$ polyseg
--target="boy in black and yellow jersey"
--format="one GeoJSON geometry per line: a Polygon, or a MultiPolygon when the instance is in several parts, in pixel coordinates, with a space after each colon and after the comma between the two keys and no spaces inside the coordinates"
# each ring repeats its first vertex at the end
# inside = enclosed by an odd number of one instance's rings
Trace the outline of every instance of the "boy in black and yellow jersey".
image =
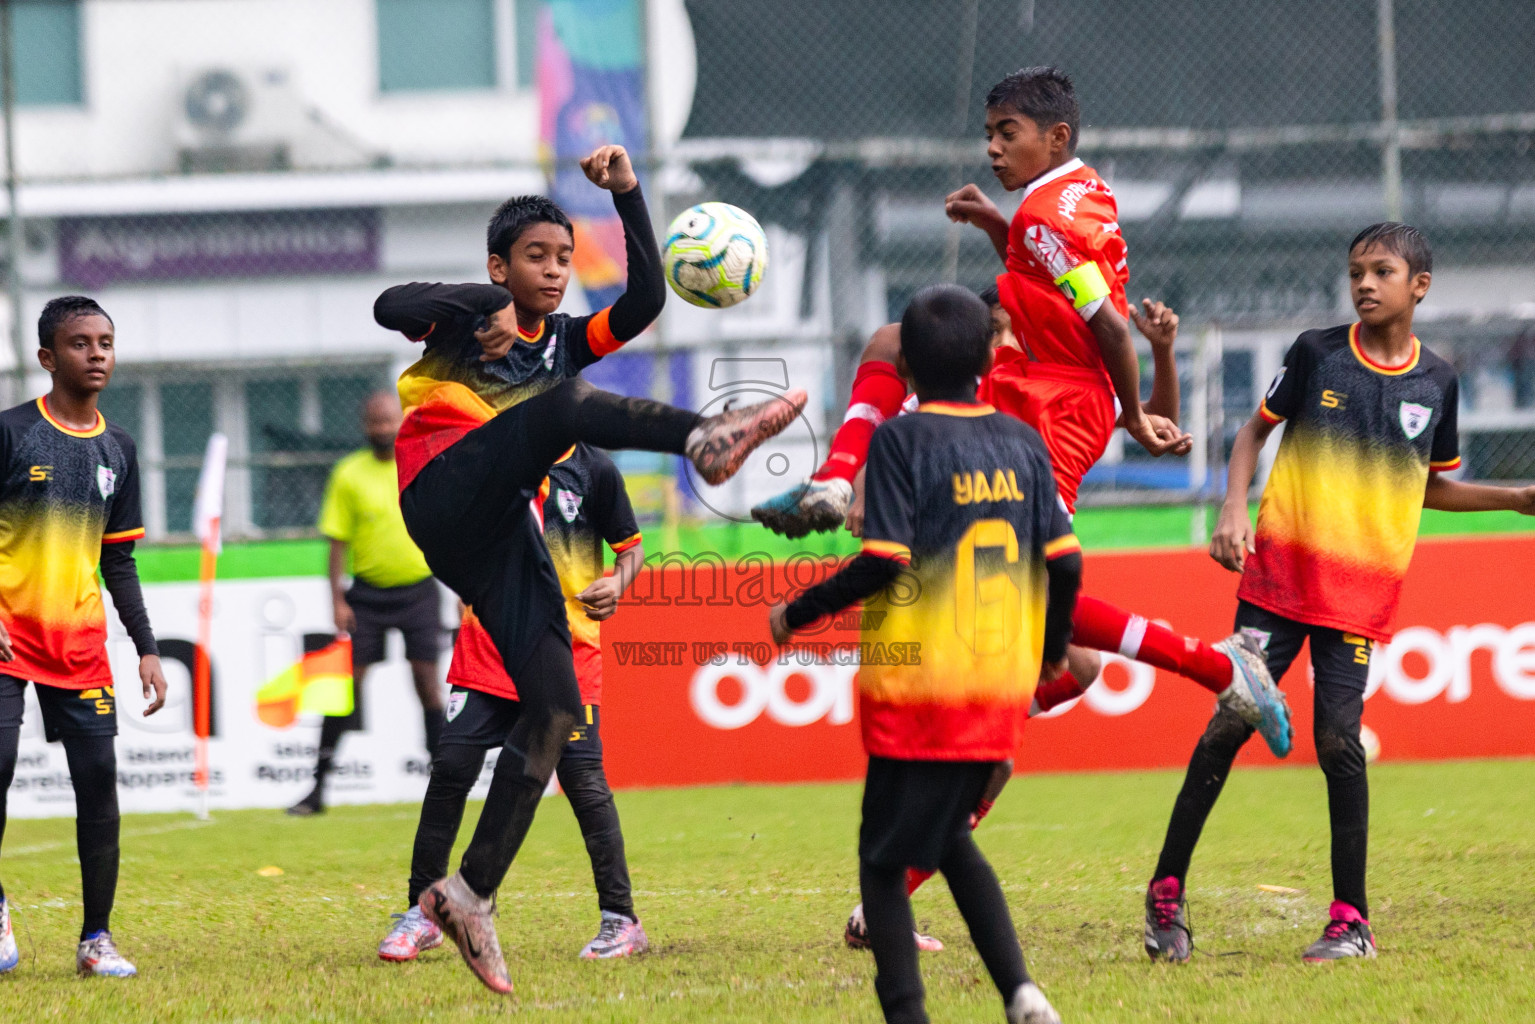
{"type": "Polygon", "coordinates": [[[927,1022],[907,885],[908,870],[941,870],[1013,1024],[1059,1024],[1059,1018],[1028,974],[1002,889],[971,834],[971,818],[987,789],[1018,747],[1036,684],[1066,671],[1066,651],[1081,574],[1081,550],[1057,494],[1049,453],[1036,430],[976,400],[977,378],[990,364],[988,309],[976,296],[957,286],[940,286],[919,292],[902,316],[899,367],[913,380],[921,403],[913,414],[886,421],[872,435],[866,474],[868,501],[861,553],[835,576],[771,611],[771,632],[783,644],[795,632],[860,600],[865,602],[863,640],[908,653],[858,671],[859,717],[868,765],[858,849],[867,937],[878,968],[875,987],[886,1020],[894,1024],[927,1022]]]}
{"type": "Polygon", "coordinates": [[[546,784],[582,711],[562,593],[536,520],[543,482],[558,457],[578,441],[609,449],[639,448],[688,456],[705,482],[718,485],[736,472],[752,450],[792,422],[807,401],[803,390],[705,419],[687,410],[599,391],[578,378],[579,371],[638,335],[659,315],[665,292],[661,261],[639,185],[623,146],[608,145],[581,161],[591,182],[612,192],[626,235],[627,288],[612,306],[578,318],[556,313],[568,284],[575,242],[569,219],[559,207],[539,196],[510,199],[493,216],[487,235],[489,285],[407,284],[388,289],[375,302],[376,321],[427,345],[423,357],[400,377],[405,417],[396,445],[402,508],[408,530],[437,577],[473,608],[520,693],[521,712],[503,747],[481,817],[457,873],[430,886],[421,896],[423,913],[453,939],[476,977],[497,993],[512,991],[491,917],[494,894],[527,833],[546,784]]]}
{"type": "MultiPolygon", "coordinates": [[[[117,952],[109,928],[119,866],[119,819],[114,738],[117,732],[114,682],[107,655],[105,611],[96,577],[98,568],[140,657],[139,674],[150,715],[164,705],[166,684],[132,556],[133,542],[144,536],[136,449],[131,436],[101,415],[96,405],[115,368],[114,327],[106,313],[89,297],[67,296],[49,301],[39,319],[40,363],[54,378],[50,394],[0,413],[0,836],[5,826],[5,795],[16,769],[25,685],[34,683],[47,740],[63,742],[76,801],[76,828],[85,915],[75,962],[81,975],[128,977],[137,970],[117,952]]],[[[15,967],[19,960],[9,918],[9,904],[0,891],[0,974],[15,967]]]]}
{"type": "MultiPolygon", "coordinates": [[[[1535,488],[1504,488],[1452,480],[1442,474],[1459,467],[1457,427],[1458,383],[1454,367],[1421,345],[1413,330],[1414,309],[1429,290],[1433,255],[1419,230],[1394,222],[1365,228],[1349,246],[1346,264],[1357,322],[1300,334],[1253,417],[1237,434],[1230,462],[1228,493],[1211,545],[1212,558],[1241,576],[1235,626],[1260,642],[1273,678],[1280,679],[1307,643],[1314,672],[1314,739],[1328,791],[1333,897],[1322,936],[1302,953],[1308,963],[1376,955],[1366,893],[1369,794],[1360,727],[1372,647],[1391,638],[1404,577],[1413,553],[1423,507],[1456,511],[1507,509],[1535,515],[1535,488]],[[1261,501],[1256,531],[1248,517],[1248,492],[1263,443],[1281,421],[1287,424],[1261,501]]],[[[1153,959],[1186,961],[1191,953],[1185,882],[1195,846],[1239,751],[1254,730],[1224,708],[1217,710],[1192,755],[1146,898],[1145,949],[1153,959]]]]}

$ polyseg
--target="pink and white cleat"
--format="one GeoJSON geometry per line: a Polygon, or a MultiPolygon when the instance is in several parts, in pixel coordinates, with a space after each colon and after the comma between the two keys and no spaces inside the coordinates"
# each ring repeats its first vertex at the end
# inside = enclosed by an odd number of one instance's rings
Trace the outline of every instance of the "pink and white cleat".
{"type": "Polygon", "coordinates": [[[426,918],[419,905],[410,908],[407,912],[392,914],[393,926],[378,947],[379,959],[394,962],[414,961],[420,953],[440,946],[443,941],[443,931],[426,918]]]}
{"type": "Polygon", "coordinates": [[[19,950],[15,939],[10,920],[8,903],[0,898],[0,974],[8,973],[19,965],[19,950]]]}
{"type": "Polygon", "coordinates": [[[494,900],[474,894],[459,872],[435,883],[421,894],[419,905],[426,919],[441,929],[444,935],[454,941],[466,964],[485,986],[500,994],[511,994],[513,987],[508,976],[493,920],[494,900]]]}
{"type": "Polygon", "coordinates": [[[604,959],[629,957],[648,951],[648,938],[640,922],[621,914],[603,911],[599,931],[595,937],[583,947],[579,955],[583,959],[604,959]]]}
{"type": "MultiPolygon", "coordinates": [[[[844,939],[849,948],[861,950],[870,949],[863,908],[860,904],[855,907],[848,920],[844,934],[844,939]]],[[[914,931],[913,936],[917,949],[922,952],[940,952],[944,950],[944,944],[935,937],[914,931]]]]}
{"type": "Polygon", "coordinates": [[[82,941],[77,946],[77,973],[83,977],[134,977],[137,973],[136,967],[122,956],[116,948],[110,932],[101,929],[82,941]]]}

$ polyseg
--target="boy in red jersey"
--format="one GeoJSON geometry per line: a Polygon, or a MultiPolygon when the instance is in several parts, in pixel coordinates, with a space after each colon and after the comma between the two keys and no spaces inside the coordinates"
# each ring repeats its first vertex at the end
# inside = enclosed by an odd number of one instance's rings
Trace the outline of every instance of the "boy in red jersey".
{"type": "Polygon", "coordinates": [[[532,507],[551,467],[571,445],[583,441],[609,449],[638,448],[688,456],[706,483],[719,484],[735,473],[755,447],[783,430],[804,409],[804,390],[705,419],[687,410],[599,391],[578,377],[579,371],[636,336],[659,314],[665,296],[660,255],[636,176],[623,147],[608,145],[581,161],[592,183],[611,192],[625,230],[628,284],[611,307],[578,318],[558,313],[571,272],[574,240],[569,218],[543,197],[517,197],[498,209],[487,230],[487,284],[406,284],[385,290],[374,303],[377,323],[426,344],[424,356],[403,374],[398,384],[405,416],[396,444],[401,509],[409,532],[435,575],[475,611],[519,691],[521,712],[502,749],[483,811],[457,873],[428,887],[421,900],[424,914],[450,937],[477,978],[498,994],[512,991],[492,919],[493,896],[528,832],[546,784],[582,711],[563,597],[532,507]]]}
{"type": "Polygon", "coordinates": [[[901,664],[864,665],[858,674],[859,716],[868,765],[859,842],[860,886],[877,973],[875,987],[885,1018],[891,1023],[927,1022],[906,879],[908,869],[941,870],[1013,1024],[1060,1024],[1058,1016],[1028,974],[1000,883],[971,837],[970,815],[1017,746],[1037,679],[1064,671],[1072,608],[1080,581],[1082,556],[1063,506],[1057,500],[1047,451],[1035,430],[976,401],[976,379],[990,359],[988,310],[963,287],[940,286],[920,291],[902,316],[900,358],[914,379],[921,404],[913,414],[886,422],[873,436],[867,474],[870,499],[862,553],[833,577],[770,612],[774,640],[786,644],[795,632],[858,601],[867,601],[864,639],[915,652],[901,664]]]}
{"type": "MultiPolygon", "coordinates": [[[[1420,345],[1412,330],[1414,309],[1430,286],[1432,257],[1422,233],[1405,225],[1384,222],[1363,230],[1348,247],[1348,273],[1357,323],[1301,333],[1253,417],[1238,433],[1230,461],[1228,493],[1210,548],[1213,559],[1241,575],[1235,626],[1260,640],[1274,678],[1282,677],[1308,639],[1314,673],[1315,745],[1328,790],[1334,899],[1324,933],[1302,954],[1307,963],[1376,955],[1365,892],[1369,791],[1360,724],[1372,646],[1389,640],[1403,579],[1414,549],[1422,508],[1461,511],[1507,509],[1535,515],[1535,486],[1516,489],[1461,483],[1441,475],[1459,466],[1457,427],[1458,383],[1453,367],[1420,345]],[[1280,422],[1288,422],[1261,502],[1256,532],[1248,517],[1248,492],[1263,443],[1280,422]]],[[[1145,950],[1154,959],[1186,961],[1191,951],[1184,884],[1195,844],[1251,727],[1219,708],[1193,753],[1146,899],[1145,950]]]]}
{"type": "MultiPolygon", "coordinates": [[[[75,965],[80,976],[134,977],[137,969],[118,952],[109,931],[120,861],[116,760],[117,709],[98,572],[139,655],[139,675],[150,716],[164,705],[167,687],[133,559],[133,543],[144,536],[136,446],[126,431],[102,417],[97,404],[115,368],[115,327],[105,311],[89,297],[65,296],[48,302],[39,320],[39,361],[53,378],[50,394],[0,413],[0,837],[5,826],[5,795],[15,774],[26,684],[33,683],[47,741],[63,744],[74,794],[84,916],[75,965]]],[[[17,967],[19,959],[5,894],[0,890],[0,974],[17,967]]]]}
{"type": "MultiPolygon", "coordinates": [[[[1123,292],[1129,271],[1112,190],[1074,155],[1080,114],[1070,79],[1055,68],[1030,68],[1005,77],[987,95],[987,135],[993,172],[1006,189],[1026,192],[1011,224],[977,186],[969,185],[946,198],[948,216],[984,229],[1007,267],[997,279],[999,297],[1022,349],[997,360],[981,389],[990,402],[1037,428],[1050,451],[1059,494],[1071,514],[1082,477],[1104,452],[1117,420],[1153,454],[1186,452],[1192,440],[1165,415],[1141,406],[1138,365],[1125,317],[1131,314],[1146,337],[1158,340],[1177,329],[1162,310],[1147,302],[1145,317],[1131,312],[1123,292]]],[[[1238,633],[1214,645],[1178,633],[1092,596],[1077,602],[1071,674],[1039,689],[1041,710],[1080,695],[1098,674],[1098,651],[1110,651],[1187,677],[1234,707],[1260,730],[1275,756],[1287,756],[1291,743],[1288,711],[1255,646],[1238,633]]],[[[847,419],[833,440],[831,454],[809,483],[759,505],[752,514],[771,529],[793,536],[841,524],[853,499],[852,485],[875,426],[899,412],[906,384],[894,367],[896,331],[888,325],[874,334],[858,369],[847,419]]],[[[1153,397],[1176,415],[1176,377],[1168,339],[1153,397]]]]}
{"type": "MultiPolygon", "coordinates": [[[[640,533],[620,473],[609,455],[579,444],[552,467],[541,512],[545,538],[563,590],[583,711],[558,762],[556,773],[579,824],[591,861],[601,917],[598,935],[580,951],[584,960],[632,956],[648,949],[648,940],[635,912],[620,822],[604,771],[601,734],[602,672],[599,624],[614,615],[618,601],[644,563],[640,533]],[[614,573],[603,575],[603,543],[616,553],[614,573]]],[[[473,609],[466,609],[447,678],[451,689],[440,752],[435,758],[414,844],[407,907],[378,948],[381,959],[404,962],[441,943],[442,933],[419,908],[420,894],[446,871],[467,798],[480,775],[487,750],[502,746],[522,713],[517,690],[473,609]]]]}

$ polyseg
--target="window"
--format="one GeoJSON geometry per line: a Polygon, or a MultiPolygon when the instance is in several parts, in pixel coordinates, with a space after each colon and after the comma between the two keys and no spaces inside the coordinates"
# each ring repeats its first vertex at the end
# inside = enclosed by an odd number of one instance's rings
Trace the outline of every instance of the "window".
{"type": "Polygon", "coordinates": [[[321,498],[332,467],[341,456],[366,444],[360,426],[360,408],[367,395],[385,384],[383,374],[339,376],[313,376],[249,380],[244,384],[251,486],[251,524],[262,530],[312,530],[317,520],[321,498]]]}
{"type": "Polygon", "coordinates": [[[80,60],[80,0],[12,0],[13,49],[16,55],[15,84],[17,104],[24,105],[82,104],[83,100],[82,76],[80,60]]]}
{"type": "Polygon", "coordinates": [[[497,72],[495,0],[376,0],[380,91],[387,92],[484,89],[497,87],[497,72]]]}
{"type": "Polygon", "coordinates": [[[192,514],[198,477],[214,422],[214,388],[211,382],[165,383],[160,385],[166,520],[166,529],[171,532],[189,532],[192,528],[192,514]]]}

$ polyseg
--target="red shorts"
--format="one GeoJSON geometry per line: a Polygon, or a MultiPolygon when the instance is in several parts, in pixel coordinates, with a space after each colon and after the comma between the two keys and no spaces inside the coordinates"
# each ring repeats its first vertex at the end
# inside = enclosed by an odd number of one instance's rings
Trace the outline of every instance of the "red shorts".
{"type": "Polygon", "coordinates": [[[1058,491],[1068,510],[1074,514],[1080,481],[1103,454],[1114,431],[1117,418],[1114,394],[1104,386],[1101,373],[1080,368],[1016,361],[997,364],[985,383],[990,404],[1034,427],[1041,434],[1050,455],[1058,491]]]}

